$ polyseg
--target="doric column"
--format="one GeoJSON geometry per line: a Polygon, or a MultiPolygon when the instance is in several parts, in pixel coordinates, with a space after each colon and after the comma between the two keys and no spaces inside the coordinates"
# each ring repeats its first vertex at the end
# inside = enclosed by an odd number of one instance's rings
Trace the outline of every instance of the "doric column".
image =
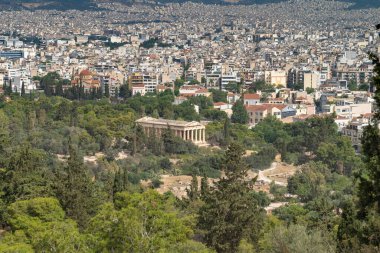
{"type": "Polygon", "coordinates": [[[206,142],[205,129],[202,129],[202,141],[205,142],[206,142]]]}
{"type": "Polygon", "coordinates": [[[196,129],[196,142],[199,142],[199,129],[196,129]]]}
{"type": "Polygon", "coordinates": [[[185,140],[188,140],[189,138],[189,131],[187,130],[185,130],[185,140]]]}

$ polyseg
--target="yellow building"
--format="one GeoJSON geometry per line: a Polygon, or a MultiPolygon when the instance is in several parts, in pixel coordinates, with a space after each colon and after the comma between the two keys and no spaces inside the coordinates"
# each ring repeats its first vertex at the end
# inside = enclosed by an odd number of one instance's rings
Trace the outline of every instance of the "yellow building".
{"type": "Polygon", "coordinates": [[[306,90],[306,88],[311,88],[315,89],[319,87],[320,83],[320,75],[318,73],[312,72],[307,72],[309,73],[304,73],[304,90],[306,90]]]}
{"type": "Polygon", "coordinates": [[[271,84],[277,86],[281,86],[286,87],[287,81],[287,72],[283,70],[275,70],[273,71],[265,71],[265,80],[267,84],[271,84]]]}

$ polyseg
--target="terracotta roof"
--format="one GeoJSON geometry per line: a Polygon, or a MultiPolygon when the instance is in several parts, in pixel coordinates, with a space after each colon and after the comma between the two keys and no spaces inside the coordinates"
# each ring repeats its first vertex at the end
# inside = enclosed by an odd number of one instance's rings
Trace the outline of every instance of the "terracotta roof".
{"type": "Polygon", "coordinates": [[[213,104],[215,105],[213,106],[218,106],[227,105],[227,103],[221,102],[217,102],[213,104]]]}
{"type": "Polygon", "coordinates": [[[259,111],[272,110],[273,108],[277,108],[277,109],[282,111],[283,109],[287,107],[287,105],[281,104],[264,104],[260,105],[252,105],[246,106],[247,111],[259,111]]]}
{"type": "Polygon", "coordinates": [[[287,107],[287,105],[281,104],[271,104],[272,107],[276,107],[277,109],[282,110],[287,107]]]}
{"type": "Polygon", "coordinates": [[[260,99],[260,95],[255,93],[251,94],[244,94],[244,99],[260,99]]]}
{"type": "Polygon", "coordinates": [[[265,105],[248,105],[250,106],[246,106],[246,110],[249,111],[264,111],[268,110],[268,107],[265,105]]]}
{"type": "Polygon", "coordinates": [[[183,90],[196,90],[203,89],[203,87],[196,85],[185,85],[181,87],[180,90],[182,89],[183,90]]]}
{"type": "Polygon", "coordinates": [[[80,72],[81,77],[82,76],[86,76],[91,75],[93,74],[88,70],[86,69],[80,72]]]}
{"type": "Polygon", "coordinates": [[[209,91],[206,89],[201,89],[199,90],[198,90],[194,93],[206,93],[209,91]]]}

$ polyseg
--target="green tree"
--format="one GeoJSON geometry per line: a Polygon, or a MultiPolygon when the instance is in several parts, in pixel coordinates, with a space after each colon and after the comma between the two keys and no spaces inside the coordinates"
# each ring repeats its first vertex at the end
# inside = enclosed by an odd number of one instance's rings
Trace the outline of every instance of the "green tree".
{"type": "Polygon", "coordinates": [[[223,129],[223,135],[225,143],[228,145],[230,141],[230,119],[227,117],[224,122],[223,129]]]}
{"type": "Polygon", "coordinates": [[[184,85],[185,81],[182,79],[176,79],[174,83],[175,87],[178,88],[179,88],[184,85]]]}
{"type": "Polygon", "coordinates": [[[206,247],[206,246],[199,242],[191,241],[193,240],[189,240],[182,243],[173,245],[167,249],[165,249],[165,253],[208,253],[212,253],[215,252],[211,250],[206,247]]]}
{"type": "Polygon", "coordinates": [[[302,201],[306,202],[312,200],[318,196],[323,192],[323,188],[326,183],[326,179],[324,173],[329,170],[327,166],[320,162],[316,163],[311,161],[310,163],[303,165],[301,169],[297,171],[295,175],[288,179],[288,189],[289,193],[298,195],[302,201]]]}
{"type": "Polygon", "coordinates": [[[24,82],[22,82],[21,91],[21,96],[24,96],[25,94],[25,86],[24,82]]]}
{"type": "Polygon", "coordinates": [[[226,90],[229,91],[236,93],[240,93],[241,89],[241,84],[236,82],[229,82],[225,87],[226,90]]]}
{"type": "Polygon", "coordinates": [[[65,214],[59,204],[59,200],[52,198],[36,198],[30,200],[18,201],[10,205],[8,209],[7,221],[12,229],[12,233],[5,234],[5,236],[0,244],[0,250],[3,243],[18,244],[19,251],[0,251],[3,252],[32,252],[27,245],[31,245],[35,252],[67,252],[71,253],[78,252],[91,252],[87,244],[84,236],[80,234],[74,221],[65,218],[65,214]]]}
{"type": "Polygon", "coordinates": [[[95,252],[134,252],[138,253],[161,252],[168,252],[167,249],[186,242],[192,233],[191,229],[185,225],[185,220],[179,217],[174,208],[174,196],[162,195],[152,189],[143,193],[136,193],[132,194],[125,192],[117,194],[113,205],[112,203],[105,204],[91,221],[88,231],[95,239],[95,252]]]}
{"type": "Polygon", "coordinates": [[[125,85],[121,85],[119,91],[119,95],[120,97],[125,99],[126,98],[127,98],[131,96],[129,88],[127,84],[123,84],[125,85]]]}
{"type": "Polygon", "coordinates": [[[12,150],[9,159],[6,164],[6,169],[2,169],[0,172],[1,187],[3,192],[2,199],[9,204],[17,200],[30,199],[36,197],[53,196],[53,174],[45,167],[44,160],[46,158],[45,154],[40,150],[34,149],[27,143],[25,143],[21,146],[19,146],[12,150]]]}
{"type": "Polygon", "coordinates": [[[193,174],[192,176],[192,180],[190,185],[190,189],[186,189],[188,198],[192,201],[196,200],[199,196],[198,185],[198,180],[196,174],[193,174]]]}
{"type": "Polygon", "coordinates": [[[249,121],[249,116],[247,111],[244,106],[243,101],[240,100],[236,102],[232,108],[233,113],[231,117],[231,121],[234,123],[247,124],[249,121]]]}
{"type": "Polygon", "coordinates": [[[152,114],[152,117],[158,119],[159,118],[159,114],[157,109],[155,109],[152,114]]]}
{"type": "Polygon", "coordinates": [[[288,227],[278,226],[273,229],[268,233],[264,235],[264,239],[261,243],[262,252],[267,253],[283,253],[287,252],[298,253],[334,253],[336,249],[336,245],[334,241],[332,236],[321,231],[317,230],[307,231],[307,227],[300,225],[291,225],[288,227]]]}
{"type": "Polygon", "coordinates": [[[204,239],[207,245],[213,248],[218,252],[236,252],[240,242],[252,228],[252,226],[257,226],[256,220],[258,216],[259,209],[255,200],[251,193],[250,195],[252,182],[245,180],[248,169],[244,163],[242,158],[244,151],[241,146],[235,143],[231,143],[226,152],[223,165],[223,169],[226,176],[220,179],[209,191],[204,197],[205,205],[200,209],[199,214],[198,227],[204,230],[205,235],[204,239]]]}
{"type": "Polygon", "coordinates": [[[315,89],[310,87],[307,87],[306,90],[307,94],[310,94],[315,92],[315,89]]]}
{"type": "Polygon", "coordinates": [[[106,90],[104,92],[106,93],[104,93],[106,98],[109,98],[110,96],[109,84],[107,83],[106,82],[105,87],[104,89],[106,90]]]}
{"type": "Polygon", "coordinates": [[[358,87],[356,80],[352,79],[350,80],[349,81],[347,85],[347,88],[351,91],[355,91],[359,88],[358,87]]]}
{"type": "Polygon", "coordinates": [[[227,100],[227,92],[215,89],[211,89],[209,90],[212,94],[213,101],[214,103],[219,102],[225,102],[226,104],[227,100]]]}
{"type": "Polygon", "coordinates": [[[62,205],[68,216],[78,222],[80,227],[84,227],[87,223],[97,204],[94,194],[94,186],[87,172],[87,168],[83,165],[83,158],[79,156],[77,152],[71,144],[69,150],[69,158],[63,174],[59,172],[58,176],[59,180],[57,186],[57,195],[62,205]]]}
{"type": "Polygon", "coordinates": [[[307,223],[304,221],[306,214],[309,212],[304,207],[298,204],[289,204],[273,210],[273,214],[281,220],[285,222],[285,223],[289,225],[294,224],[301,224],[307,223]]]}
{"type": "Polygon", "coordinates": [[[361,91],[368,91],[370,87],[369,84],[368,84],[362,83],[364,84],[360,84],[358,89],[361,91]]]}

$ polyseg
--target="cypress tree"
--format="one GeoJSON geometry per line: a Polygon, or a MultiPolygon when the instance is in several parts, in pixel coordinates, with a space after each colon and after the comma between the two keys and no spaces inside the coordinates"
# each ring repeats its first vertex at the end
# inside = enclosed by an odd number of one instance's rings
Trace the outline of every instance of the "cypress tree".
{"type": "Polygon", "coordinates": [[[64,174],[58,174],[59,179],[57,187],[57,195],[63,208],[64,208],[68,216],[78,222],[78,224],[81,228],[85,227],[90,217],[95,211],[96,200],[93,195],[94,191],[94,186],[87,172],[87,169],[83,163],[83,159],[70,143],[69,148],[69,156],[67,165],[64,170],[64,174]]]}
{"type": "Polygon", "coordinates": [[[189,189],[186,189],[187,195],[190,200],[193,201],[197,199],[199,194],[198,191],[198,182],[196,174],[194,173],[192,176],[192,180],[189,189]]]}
{"type": "Polygon", "coordinates": [[[222,178],[211,187],[208,193],[203,197],[205,204],[199,211],[198,227],[204,231],[205,235],[204,239],[207,245],[214,248],[219,253],[224,253],[237,252],[239,244],[243,237],[252,231],[252,227],[257,227],[256,220],[259,209],[257,204],[251,191],[253,181],[246,181],[248,167],[243,161],[243,155],[244,151],[242,147],[235,143],[231,143],[228,148],[225,155],[223,168],[226,176],[222,178]]]}
{"type": "Polygon", "coordinates": [[[56,85],[55,94],[57,96],[63,96],[64,92],[63,91],[63,87],[61,82],[60,82],[56,85]]]}
{"type": "Polygon", "coordinates": [[[240,100],[236,102],[232,108],[233,113],[231,117],[231,121],[234,123],[247,124],[249,120],[249,116],[244,106],[243,101],[240,100]]]}
{"type": "Polygon", "coordinates": [[[24,82],[22,82],[21,91],[21,96],[24,96],[25,94],[25,87],[24,82]]]}
{"type": "Polygon", "coordinates": [[[207,175],[204,175],[201,179],[200,193],[202,198],[206,198],[205,197],[208,193],[209,190],[208,179],[207,175]]]}
{"type": "Polygon", "coordinates": [[[109,98],[110,97],[109,84],[105,84],[105,97],[109,98]]]}
{"type": "Polygon", "coordinates": [[[119,91],[118,87],[115,88],[115,92],[114,96],[115,98],[119,98],[119,91]]]}
{"type": "Polygon", "coordinates": [[[128,189],[129,185],[128,172],[127,168],[124,168],[123,171],[122,179],[123,187],[123,191],[129,190],[128,189]]]}
{"type": "Polygon", "coordinates": [[[117,170],[114,176],[113,191],[113,196],[117,195],[115,194],[122,191],[123,190],[122,187],[123,183],[121,179],[122,179],[121,176],[120,170],[121,169],[117,170]]]}
{"type": "Polygon", "coordinates": [[[227,117],[225,120],[223,128],[224,132],[224,140],[225,144],[229,145],[228,144],[230,140],[230,134],[229,130],[230,126],[230,119],[227,117]]]}

